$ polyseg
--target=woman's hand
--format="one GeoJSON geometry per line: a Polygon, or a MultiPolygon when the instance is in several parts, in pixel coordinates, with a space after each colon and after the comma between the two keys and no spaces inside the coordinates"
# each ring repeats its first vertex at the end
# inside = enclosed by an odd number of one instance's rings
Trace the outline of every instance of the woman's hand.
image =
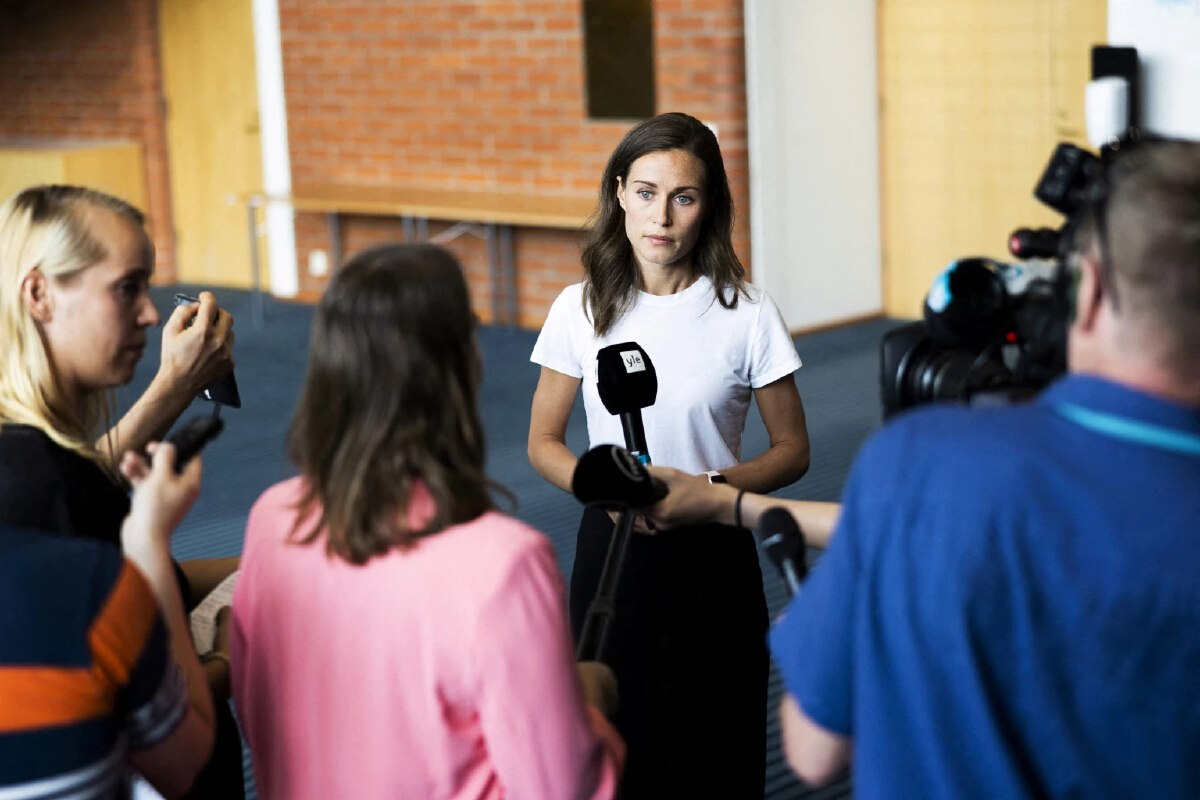
{"type": "Polygon", "coordinates": [[[737,490],[727,484],[711,484],[706,475],[693,475],[671,468],[649,466],[650,474],[667,485],[668,493],[661,501],[643,511],[658,527],[666,529],[684,525],[714,522],[732,525],[734,502],[737,496],[737,490]]]}
{"type": "Polygon", "coordinates": [[[619,694],[616,679],[611,669],[603,663],[594,661],[577,662],[577,669],[584,691],[585,698],[588,704],[592,706],[609,718],[616,714],[619,702],[619,694]]]}
{"type": "MultiPolygon", "coordinates": [[[[654,535],[656,531],[654,524],[645,517],[641,515],[636,515],[634,520],[633,531],[645,535],[654,535]]],[[[613,511],[607,511],[615,526],[618,522],[619,518],[619,512],[613,511]]]]}
{"type": "Polygon", "coordinates": [[[157,378],[166,389],[183,392],[190,398],[229,373],[234,367],[232,352],[235,339],[232,314],[218,308],[213,293],[201,291],[198,303],[176,307],[163,329],[161,362],[157,378]]]}
{"type": "Polygon", "coordinates": [[[122,538],[127,550],[148,545],[166,545],[173,531],[186,515],[199,495],[202,473],[200,457],[193,458],[180,475],[175,472],[175,447],[169,443],[152,443],[146,447],[153,460],[150,464],[142,455],[128,450],[122,457],[120,468],[122,473],[134,488],[130,510],[122,529],[122,538]]]}

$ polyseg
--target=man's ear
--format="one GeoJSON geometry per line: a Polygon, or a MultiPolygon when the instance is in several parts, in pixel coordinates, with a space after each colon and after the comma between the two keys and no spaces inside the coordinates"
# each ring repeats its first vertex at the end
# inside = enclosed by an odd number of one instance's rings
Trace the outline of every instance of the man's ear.
{"type": "Polygon", "coordinates": [[[1089,330],[1094,327],[1099,311],[1103,293],[1100,263],[1093,255],[1083,255],[1078,259],[1079,278],[1074,299],[1075,324],[1083,330],[1089,330]]]}
{"type": "Polygon", "coordinates": [[[30,314],[37,322],[44,324],[50,321],[53,315],[53,300],[51,295],[49,281],[39,269],[33,269],[24,276],[19,287],[21,298],[30,314]]]}
{"type": "Polygon", "coordinates": [[[623,194],[624,192],[624,182],[621,176],[617,176],[617,198],[622,210],[625,210],[625,206],[623,194]]]}

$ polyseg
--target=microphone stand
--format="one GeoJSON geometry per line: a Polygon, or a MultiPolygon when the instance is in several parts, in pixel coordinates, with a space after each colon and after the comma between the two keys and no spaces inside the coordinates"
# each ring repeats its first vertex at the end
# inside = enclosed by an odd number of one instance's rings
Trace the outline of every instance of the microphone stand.
{"type": "Polygon", "coordinates": [[[577,661],[601,660],[605,651],[612,622],[615,616],[615,593],[633,529],[636,516],[626,504],[618,507],[618,517],[602,570],[597,590],[586,614],[576,653],[577,661]]]}

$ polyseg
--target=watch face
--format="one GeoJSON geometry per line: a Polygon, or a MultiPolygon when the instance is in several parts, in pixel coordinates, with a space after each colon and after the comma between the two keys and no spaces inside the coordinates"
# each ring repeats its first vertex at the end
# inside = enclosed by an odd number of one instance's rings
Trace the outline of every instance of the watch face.
{"type": "Polygon", "coordinates": [[[709,473],[709,482],[713,484],[724,484],[728,482],[725,476],[717,472],[709,473]]]}

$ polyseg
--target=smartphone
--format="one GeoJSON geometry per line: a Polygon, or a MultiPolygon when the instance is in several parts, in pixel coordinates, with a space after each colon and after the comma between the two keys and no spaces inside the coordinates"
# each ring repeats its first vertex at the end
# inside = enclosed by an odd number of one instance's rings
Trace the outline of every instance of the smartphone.
{"type": "MultiPolygon", "coordinates": [[[[229,374],[203,390],[198,394],[198,398],[224,406],[228,406],[236,409],[241,407],[240,394],[233,370],[229,374]]],[[[178,293],[174,297],[176,306],[195,304],[199,302],[198,298],[178,293]]]]}
{"type": "Polygon", "coordinates": [[[189,461],[201,451],[207,443],[216,438],[223,431],[224,423],[220,418],[212,416],[198,416],[189,421],[185,426],[167,437],[166,441],[174,445],[176,449],[175,472],[181,473],[189,461]]]}

